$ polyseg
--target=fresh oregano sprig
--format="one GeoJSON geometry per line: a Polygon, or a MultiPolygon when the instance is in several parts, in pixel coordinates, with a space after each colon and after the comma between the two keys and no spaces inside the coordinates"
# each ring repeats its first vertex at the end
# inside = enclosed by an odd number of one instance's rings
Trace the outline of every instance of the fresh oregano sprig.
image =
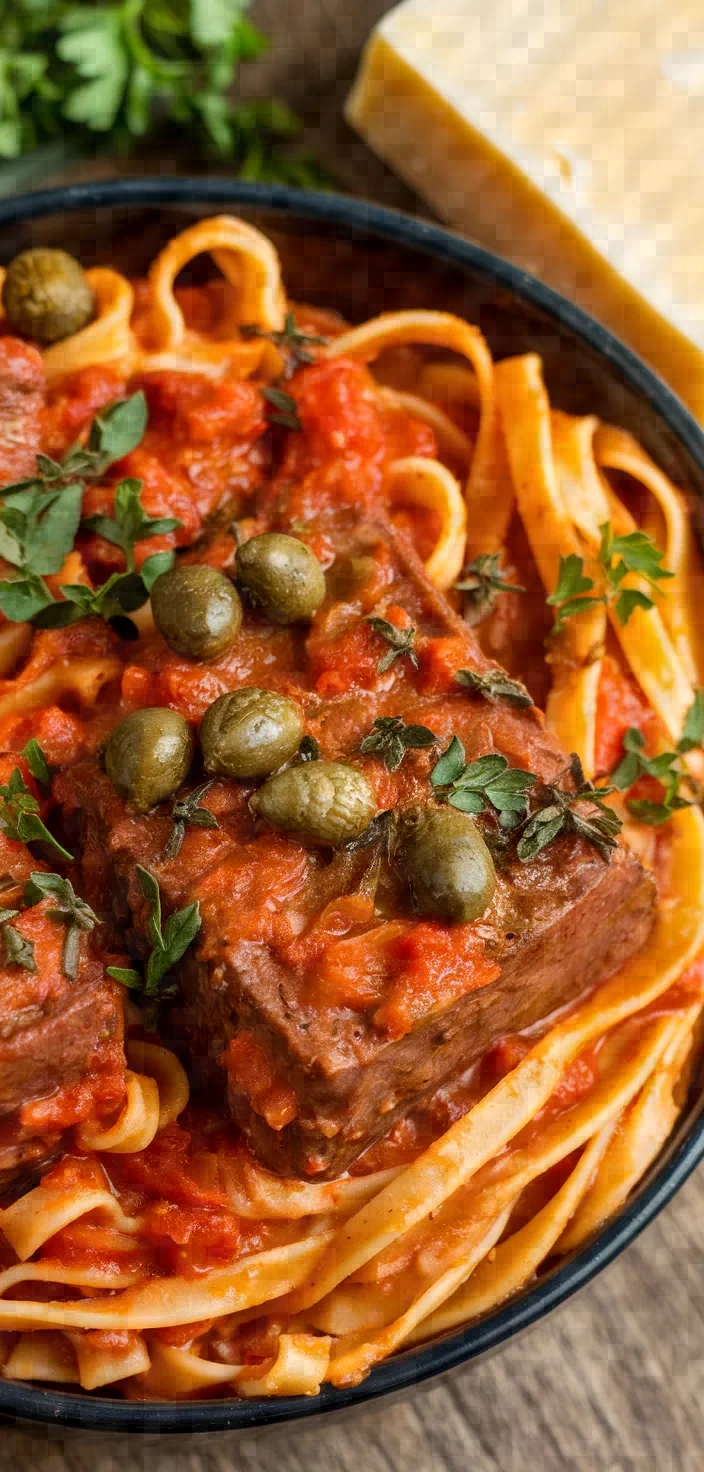
{"type": "Polygon", "coordinates": [[[277,425],[295,431],[299,431],[301,426],[298,416],[296,403],[292,396],[276,386],[272,386],[263,389],[262,394],[268,405],[267,418],[270,425],[277,425]]]}
{"type": "Polygon", "coordinates": [[[106,968],[109,975],[130,989],[141,992],[144,1011],[144,1025],[151,1029],[155,1026],[159,1002],[175,995],[175,988],[163,986],[163,978],[182,957],[201,927],[199,903],[195,902],[172,914],[163,926],[159,885],[154,875],[141,865],[136,865],[136,871],[141,889],[148,904],[147,935],[152,947],[144,976],[132,968],[110,967],[106,968]]]}
{"type": "Polygon", "coordinates": [[[0,915],[0,925],[6,964],[19,966],[31,973],[36,973],[37,968],[34,953],[34,947],[31,941],[23,935],[9,922],[20,913],[16,910],[1,910],[0,915]]]}
{"type": "Polygon", "coordinates": [[[613,786],[597,786],[585,778],[579,758],[574,754],[561,780],[553,784],[540,783],[531,795],[539,805],[532,813],[522,832],[517,845],[517,855],[522,862],[530,862],[562,832],[572,832],[590,842],[606,860],[615,846],[622,827],[621,819],[606,803],[606,798],[615,790],[613,786]],[[578,810],[576,804],[590,804],[592,810],[588,813],[578,810]],[[566,789],[560,783],[566,778],[572,781],[572,790],[566,789]]]}
{"type": "Polygon", "coordinates": [[[264,330],[255,324],[242,325],[239,330],[243,336],[265,338],[280,350],[284,357],[284,365],[283,378],[289,378],[300,366],[314,363],[317,357],[309,350],[313,346],[325,346],[328,341],[326,337],[302,333],[297,327],[293,312],[287,311],[284,328],[280,332],[264,330]]]}
{"type": "Polygon", "coordinates": [[[219,822],[215,814],[207,808],[200,805],[203,797],[212,786],[215,779],[211,778],[192,792],[174,802],[171,816],[173,824],[171,834],[162,854],[163,859],[168,861],[177,857],[181,850],[187,826],[209,829],[219,829],[219,822]]]}
{"type": "Polygon", "coordinates": [[[466,594],[464,617],[472,625],[478,624],[493,610],[500,595],[507,592],[522,593],[526,591],[522,586],[508,582],[501,570],[501,553],[488,553],[480,555],[464,568],[459,579],[454,585],[456,590],[466,594]]]}
{"type": "Polygon", "coordinates": [[[63,973],[70,980],[75,980],[78,976],[81,934],[91,932],[97,923],[97,917],[91,908],[81,897],[77,896],[70,881],[55,873],[36,872],[31,874],[23,892],[26,905],[34,905],[46,898],[55,898],[56,904],[46,913],[65,924],[66,930],[62,958],[63,973]]]}
{"type": "Polygon", "coordinates": [[[639,530],[622,536],[615,536],[609,522],[600,525],[601,540],[597,558],[604,575],[604,590],[596,592],[593,579],[584,573],[584,559],[575,553],[561,558],[557,586],[546,601],[558,611],[552,633],[559,633],[568,619],[598,605],[613,606],[620,623],[624,626],[636,608],[647,610],[654,607],[654,599],[642,590],[622,587],[627,573],[637,573],[655,592],[660,592],[659,584],[675,575],[661,566],[664,556],[647,534],[639,530]]]}
{"type": "Polygon", "coordinates": [[[497,668],[482,675],[475,671],[461,669],[455,676],[455,682],[476,694],[480,694],[493,702],[504,702],[519,708],[528,708],[534,703],[528,690],[521,682],[512,679],[503,671],[497,668]]]}
{"type": "Polygon", "coordinates": [[[527,793],[537,781],[536,775],[518,768],[511,768],[506,758],[498,754],[489,754],[467,764],[463,744],[455,735],[430,774],[431,785],[449,804],[465,812],[478,815],[489,812],[496,813],[501,828],[514,828],[528,813],[527,793]]]}
{"type": "Polygon", "coordinates": [[[393,772],[399,768],[408,749],[427,749],[437,744],[437,739],[433,732],[423,725],[407,724],[400,716],[376,717],[371,730],[361,743],[360,750],[363,754],[375,754],[384,762],[388,770],[393,772]]]}
{"type": "Polygon", "coordinates": [[[632,788],[641,777],[649,777],[658,781],[664,790],[661,802],[633,798],[627,801],[628,810],[641,821],[653,826],[660,826],[669,820],[674,812],[702,799],[697,784],[682,764],[681,757],[704,743],[704,691],[698,689],[687,713],[681,737],[673,751],[666,751],[649,758],[645,751],[645,738],[637,727],[627,729],[623,739],[624,755],[610,778],[615,789],[622,792],[632,788]],[[686,798],[682,793],[683,786],[691,795],[686,798]]]}
{"type": "Polygon", "coordinates": [[[378,635],[390,646],[386,654],[382,656],[377,665],[377,673],[384,673],[391,667],[396,659],[400,657],[407,657],[413,668],[418,668],[418,658],[414,646],[417,630],[413,625],[404,629],[400,629],[386,619],[376,616],[368,616],[367,621],[374,631],[378,635]]]}
{"type": "Polygon", "coordinates": [[[64,859],[71,861],[73,856],[54,838],[39,815],[40,805],[37,799],[27,787],[19,767],[15,767],[11,772],[8,782],[0,786],[0,827],[9,839],[24,843],[41,841],[49,845],[64,859]]]}

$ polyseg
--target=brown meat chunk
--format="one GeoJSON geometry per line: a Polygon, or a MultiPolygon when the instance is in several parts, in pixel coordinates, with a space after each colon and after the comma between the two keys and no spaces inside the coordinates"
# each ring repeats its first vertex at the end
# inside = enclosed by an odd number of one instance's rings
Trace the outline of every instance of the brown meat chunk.
{"type": "MultiPolygon", "coordinates": [[[[268,829],[248,808],[252,785],[222,782],[211,788],[206,804],[220,817],[218,830],[188,830],[178,860],[163,860],[170,827],[166,808],[140,819],[126,813],[104,774],[86,763],[56,779],[55,796],[84,822],[83,851],[92,858],[83,891],[93,905],[110,903],[123,936],[132,916],[132,950],[145,954],[145,902],[134,873],[139,862],[157,875],[166,912],[198,899],[203,927],[182,969],[186,1023],[196,1075],[227,1053],[229,1109],[263,1162],[281,1173],[322,1178],[336,1176],[427,1093],[462,1071],[502,1034],[527,1026],[609,976],[645,943],[655,913],[654,883],[632,856],[618,849],[610,863],[582,839],[563,834],[528,865],[508,856],[501,864],[495,897],[488,911],[470,931],[487,964],[484,985],[457,943],[458,985],[417,1014],[401,1036],[383,1024],[383,995],[364,1005],[338,999],[316,983],[316,968],[302,964],[300,946],[331,902],[364,892],[374,851],[335,858],[268,829]]],[[[295,668],[287,673],[325,757],[353,759],[378,786],[379,807],[432,798],[428,777],[434,754],[416,752],[394,776],[374,758],[359,758],[359,746],[375,715],[397,714],[430,727],[443,744],[458,733],[469,760],[492,751],[552,782],[567,764],[538,711],[494,703],[443,681],[436,687],[423,666],[417,678],[397,663],[391,680],[377,681],[373,654],[370,674],[347,681],[339,692],[316,679],[326,667],[327,644],[362,626],[363,607],[344,601],[344,566],[382,546],[387,585],[376,612],[400,606],[417,627],[420,652],[446,639],[458,665],[483,670],[490,667],[475,638],[444,597],[429,585],[413,551],[391,527],[343,513],[324,527],[338,554],[328,601],[294,651],[295,668]]],[[[387,874],[385,892],[377,891],[377,917],[402,921],[411,937],[418,925],[401,890],[387,874]]],[[[268,638],[266,626],[251,620],[242,639],[268,638]]],[[[318,972],[324,965],[327,941],[323,937],[318,972]]],[[[233,671],[233,687],[249,682],[233,671]]]]}

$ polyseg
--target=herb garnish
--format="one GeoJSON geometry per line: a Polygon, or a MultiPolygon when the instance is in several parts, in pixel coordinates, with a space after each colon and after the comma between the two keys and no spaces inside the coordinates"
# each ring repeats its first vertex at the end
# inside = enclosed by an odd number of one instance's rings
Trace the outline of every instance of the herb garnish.
{"type": "Polygon", "coordinates": [[[488,699],[495,702],[504,701],[519,708],[526,708],[533,705],[532,697],[524,685],[520,682],[512,679],[500,669],[489,670],[485,675],[469,670],[459,670],[455,676],[455,682],[477,694],[483,695],[488,699]]]}
{"type": "Polygon", "coordinates": [[[150,1030],[154,1030],[159,1001],[167,999],[176,994],[175,986],[162,987],[162,978],[182,957],[200,929],[201,923],[199,903],[195,902],[172,914],[162,928],[161,900],[159,886],[155,877],[141,865],[136,865],[136,871],[142,891],[150,907],[146,933],[152,946],[144,977],[133,968],[107,967],[107,974],[128,988],[140,991],[144,1000],[144,1025],[150,1030]]]}
{"type": "Polygon", "coordinates": [[[448,789],[440,794],[453,806],[467,813],[478,814],[494,811],[502,828],[514,828],[528,815],[527,791],[538,781],[535,775],[518,768],[511,768],[506,758],[498,754],[489,754],[466,765],[464,746],[455,735],[431,772],[430,779],[433,789],[448,789]]]}
{"type": "Polygon", "coordinates": [[[438,741],[433,732],[423,725],[406,724],[402,718],[397,716],[375,718],[371,732],[361,742],[360,751],[364,754],[376,754],[385,764],[388,770],[393,772],[399,768],[408,749],[425,749],[435,745],[438,741]]]}
{"type": "Polygon", "coordinates": [[[492,753],[466,765],[464,747],[455,735],[431,773],[431,783],[440,796],[462,811],[478,815],[494,812],[502,829],[515,830],[522,829],[516,851],[521,862],[529,862],[562,831],[571,831],[593,843],[605,859],[616,843],[616,837],[622,826],[618,816],[603,803],[614,788],[596,786],[585,779],[578,757],[573,756],[563,778],[569,776],[573,783],[574,791],[565,791],[560,784],[542,784],[534,774],[510,767],[505,757],[492,753]],[[589,802],[597,808],[596,814],[587,816],[574,810],[576,802],[589,802]],[[537,805],[530,813],[528,792],[532,804],[537,805]]]}
{"type": "Polygon", "coordinates": [[[558,582],[554,592],[547,599],[548,604],[558,609],[552,633],[561,632],[567,619],[599,605],[613,606],[620,623],[625,625],[636,607],[646,610],[654,608],[654,600],[640,589],[624,589],[621,584],[627,573],[638,573],[656,593],[659,583],[675,575],[661,566],[664,555],[644,532],[638,531],[622,536],[614,536],[609,522],[600,525],[601,541],[597,557],[604,574],[605,588],[603,594],[594,593],[594,579],[584,575],[584,559],[574,553],[560,559],[558,582]]]}
{"type": "Polygon", "coordinates": [[[477,624],[492,611],[501,593],[526,591],[522,586],[509,583],[504,577],[500,569],[501,553],[486,553],[478,556],[464,569],[458,581],[454,586],[457,591],[468,594],[465,618],[471,624],[477,624]]]}
{"type": "Polygon", "coordinates": [[[561,832],[572,832],[592,843],[605,859],[609,858],[611,849],[617,846],[617,837],[622,827],[621,819],[604,801],[615,789],[611,786],[596,787],[593,782],[586,780],[578,756],[573,754],[569,766],[555,785],[540,783],[533,794],[540,804],[538,810],[533,812],[524,828],[517,845],[517,855],[522,862],[529,862],[561,832]],[[576,811],[574,804],[588,801],[597,811],[588,815],[576,811]],[[567,776],[573,781],[574,791],[566,791],[558,784],[567,776]]]}
{"type": "Polygon", "coordinates": [[[9,965],[16,965],[34,974],[37,970],[34,955],[34,948],[32,942],[22,935],[10,922],[19,912],[15,910],[2,910],[0,914],[0,924],[6,962],[9,965]]]}
{"type": "Polygon", "coordinates": [[[171,835],[162,854],[163,860],[172,860],[179,855],[185,837],[186,825],[202,828],[213,829],[220,828],[217,816],[207,808],[200,806],[200,801],[213,784],[215,779],[211,778],[194,791],[174,802],[171,815],[173,824],[171,835]]]}
{"type": "Polygon", "coordinates": [[[264,338],[280,349],[285,359],[283,379],[291,377],[298,367],[314,363],[317,357],[309,350],[311,346],[327,346],[328,339],[321,336],[305,334],[297,328],[293,312],[287,311],[284,329],[279,332],[265,330],[256,325],[241,325],[240,331],[243,336],[264,338]]]}
{"type": "Polygon", "coordinates": [[[24,897],[26,905],[35,905],[45,898],[56,897],[57,905],[47,911],[49,915],[65,924],[66,932],[63,949],[62,966],[64,974],[69,980],[75,980],[78,974],[81,933],[90,933],[97,923],[97,917],[88,904],[76,894],[70,881],[56,874],[35,872],[31,874],[25,888],[24,897]]]}
{"type": "Polygon", "coordinates": [[[262,389],[263,397],[271,407],[267,413],[267,419],[270,424],[284,427],[290,430],[297,431],[302,428],[298,418],[296,402],[290,395],[279,388],[273,386],[262,389]]]}
{"type": "Polygon", "coordinates": [[[83,153],[93,154],[107,138],[110,153],[122,155],[148,133],[167,128],[170,148],[178,131],[187,142],[190,158],[204,147],[227,158],[230,171],[247,180],[272,180],[305,188],[321,186],[321,172],[310,159],[288,155],[288,144],[302,132],[299,120],[284,102],[270,98],[242,101],[236,95],[239,66],[254,61],[268,46],[267,38],[246,18],[247,0],[116,0],[107,6],[89,0],[15,0],[0,9],[3,82],[0,100],[0,156],[14,159],[49,138],[79,139],[83,153]]]}
{"type": "Polygon", "coordinates": [[[39,743],[35,738],[31,738],[26,744],[21,753],[27,762],[31,775],[38,781],[44,784],[48,784],[50,780],[50,774],[46,757],[39,743]]]}
{"type": "Polygon", "coordinates": [[[308,762],[320,760],[320,749],[319,744],[315,738],[307,734],[302,738],[298,748],[296,758],[298,762],[308,762]]]}
{"type": "Polygon", "coordinates": [[[663,787],[662,801],[656,802],[645,799],[632,799],[627,801],[628,810],[638,819],[652,826],[659,826],[668,821],[674,812],[702,799],[698,785],[682,765],[679,758],[704,743],[704,691],[698,690],[686,716],[682,736],[673,751],[667,751],[652,757],[645,756],[645,738],[637,727],[627,729],[623,739],[624,756],[612,774],[611,781],[617,791],[627,791],[642,777],[649,777],[658,781],[663,787]],[[688,789],[692,796],[688,798],[683,797],[681,787],[688,789]]]}
{"type": "Polygon", "coordinates": [[[386,672],[398,657],[407,657],[414,669],[418,669],[418,658],[413,646],[417,631],[414,625],[404,629],[400,629],[385,619],[377,616],[369,616],[366,621],[370,624],[376,634],[385,640],[390,647],[387,653],[382,657],[377,665],[377,673],[386,672]]]}
{"type": "Polygon", "coordinates": [[[146,401],[141,390],[129,399],[117,401],[96,415],[91,426],[86,447],[74,446],[59,463],[44,455],[37,456],[37,477],[0,489],[0,554],[17,569],[17,575],[0,582],[0,611],[11,621],[33,620],[39,627],[63,627],[89,614],[130,623],[127,635],[134,634],[134,626],[122,616],[145,604],[154,579],[173,563],[173,552],[156,553],[147,558],[139,575],[134,570],[133,543],[143,538],[174,531],[182,524],[175,518],[149,518],[140,503],[141,482],[127,477],[116,487],[113,517],[91,516],[83,522],[84,528],[98,532],[124,551],[127,565],[125,572],[112,574],[96,591],[81,584],[61,586],[62,600],[55,600],[44,578],[59,571],[72,547],[79,527],[84,482],[101,477],[110,466],[130,452],[141,441],[146,425],[146,401]]]}
{"type": "Polygon", "coordinates": [[[60,856],[70,861],[73,856],[58,843],[39,816],[40,804],[25,784],[20,768],[15,767],[11,773],[8,782],[0,787],[0,827],[9,839],[25,843],[40,841],[50,844],[60,856]]]}

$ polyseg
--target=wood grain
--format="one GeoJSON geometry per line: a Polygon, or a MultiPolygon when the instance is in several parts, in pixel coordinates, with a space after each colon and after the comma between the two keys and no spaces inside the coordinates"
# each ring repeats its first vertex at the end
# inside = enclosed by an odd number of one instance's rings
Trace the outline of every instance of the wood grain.
{"type": "MultiPolygon", "coordinates": [[[[701,1472],[704,1385],[704,1173],[699,1172],[657,1222],[604,1275],[548,1321],[494,1357],[396,1401],[341,1421],[328,1418],[299,1429],[280,1429],[263,1437],[223,1435],[191,1440],[149,1441],[43,1429],[7,1428],[0,1431],[0,1468],[29,1472],[297,1472],[559,1472],[701,1472]]],[[[341,109],[363,40],[374,22],[388,7],[384,0],[299,0],[293,8],[284,0],[258,0],[254,18],[276,38],[270,54],[249,74],[247,90],[285,94],[305,115],[308,141],[347,190],[399,208],[418,209],[415,198],[356,140],[342,120],[341,109]]],[[[107,173],[103,162],[90,172],[107,173]]],[[[178,160],[163,169],[178,172],[178,160]]]]}

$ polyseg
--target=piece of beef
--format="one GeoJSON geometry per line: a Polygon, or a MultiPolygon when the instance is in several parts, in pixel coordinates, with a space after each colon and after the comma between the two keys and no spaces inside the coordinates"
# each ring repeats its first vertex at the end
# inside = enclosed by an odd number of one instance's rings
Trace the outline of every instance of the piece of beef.
{"type": "MultiPolygon", "coordinates": [[[[116,1109],[124,1092],[124,1070],[122,989],[107,976],[86,935],[82,936],[77,977],[73,980],[64,975],[62,958],[66,924],[51,914],[52,900],[23,908],[23,890],[30,873],[43,867],[24,846],[0,834],[0,872],[3,876],[2,907],[19,911],[10,924],[26,944],[25,964],[9,962],[3,947],[0,969],[0,1190],[52,1156],[64,1129],[84,1117],[116,1109]]],[[[1,756],[0,769],[19,760],[1,756]]]]}
{"type": "Polygon", "coordinates": [[[36,454],[40,447],[40,411],[43,405],[45,378],[41,354],[36,347],[11,336],[0,336],[0,484],[4,485],[32,476],[36,467],[36,454]]]}
{"type": "MultiPolygon", "coordinates": [[[[93,905],[114,906],[120,932],[131,913],[133,950],[145,954],[146,905],[134,869],[141,862],[158,876],[165,912],[198,899],[203,927],[182,969],[186,1021],[194,1063],[225,1058],[230,1109],[260,1158],[277,1172],[325,1179],[338,1174],[426,1094],[460,1072],[504,1033],[528,1026],[614,973],[646,940],[656,910],[654,883],[628,851],[619,848],[608,863],[593,846],[573,835],[561,835],[531,863],[521,864],[510,848],[499,866],[497,891],[487,914],[473,926],[452,927],[414,918],[402,889],[372,848],[334,858],[269,829],[249,811],[250,784],[217,782],[206,802],[219,818],[219,829],[189,829],[177,860],[162,857],[171,828],[166,808],[145,817],[128,815],[104,774],[87,762],[58,777],[54,795],[83,820],[84,893],[93,905]],[[339,925],[324,920],[341,896],[363,901],[375,887],[365,933],[400,934],[408,953],[444,944],[450,965],[435,998],[404,994],[404,967],[374,983],[375,955],[369,962],[369,996],[345,994],[339,925]]],[[[409,751],[398,773],[389,773],[377,757],[360,757],[359,747],[375,716],[395,714],[430,727],[444,745],[457,733],[470,760],[492,751],[552,782],[567,763],[536,709],[519,709],[472,695],[454,683],[446,668],[490,668],[474,636],[443,596],[430,586],[411,547],[387,524],[343,512],[329,517],[323,530],[337,553],[328,599],[309,632],[286,632],[288,665],[270,659],[265,682],[257,673],[253,647],[273,637],[268,626],[248,618],[231,665],[221,661],[216,676],[225,689],[261,682],[296,694],[325,758],[347,757],[363,767],[376,789],[380,809],[431,798],[428,776],[435,754],[409,751]],[[348,598],[345,580],[371,554],[384,575],[382,596],[376,584],[372,608],[382,617],[400,607],[418,630],[419,673],[400,660],[382,678],[376,671],[381,652],[363,619],[371,604],[348,598]],[[341,641],[349,640],[354,665],[339,678],[341,641]]],[[[161,678],[176,691],[175,677],[167,660],[161,678]]],[[[351,928],[364,941],[365,925],[351,928]]]]}

